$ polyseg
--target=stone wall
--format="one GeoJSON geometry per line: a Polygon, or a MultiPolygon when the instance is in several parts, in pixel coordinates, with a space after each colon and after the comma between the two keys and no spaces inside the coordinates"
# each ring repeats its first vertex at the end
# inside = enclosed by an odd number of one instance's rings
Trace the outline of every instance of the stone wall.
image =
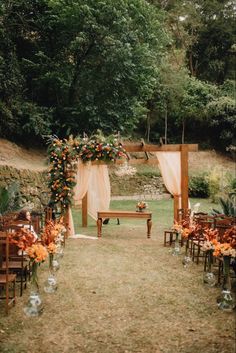
{"type": "Polygon", "coordinates": [[[114,173],[110,173],[111,189],[111,193],[113,197],[118,196],[133,196],[136,198],[142,197],[148,199],[158,199],[162,195],[167,193],[166,189],[163,183],[163,180],[161,176],[151,175],[144,175],[136,174],[132,176],[128,176],[117,177],[114,173]]]}
{"type": "Polygon", "coordinates": [[[4,187],[8,187],[14,183],[16,185],[20,195],[20,206],[30,208],[28,209],[41,210],[42,206],[47,204],[49,200],[49,190],[47,186],[47,172],[37,172],[29,170],[23,169],[18,169],[8,166],[0,166],[0,186],[4,187]]]}
{"type": "MultiPolygon", "coordinates": [[[[43,172],[39,172],[23,169],[18,169],[8,166],[0,166],[0,186],[7,187],[13,184],[13,183],[18,185],[20,196],[20,206],[30,208],[28,209],[40,210],[46,206],[50,197],[50,192],[47,186],[47,171],[43,172]]],[[[154,175],[142,175],[136,174],[132,176],[124,176],[120,177],[111,172],[110,171],[111,193],[113,199],[117,196],[125,198],[146,199],[157,199],[168,196],[161,177],[154,175]]]]}

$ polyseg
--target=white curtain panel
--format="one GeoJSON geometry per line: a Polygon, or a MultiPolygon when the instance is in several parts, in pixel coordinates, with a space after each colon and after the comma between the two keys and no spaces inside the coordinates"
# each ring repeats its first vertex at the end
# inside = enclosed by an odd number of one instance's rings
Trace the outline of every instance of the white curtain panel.
{"type": "Polygon", "coordinates": [[[69,236],[74,236],[75,232],[73,218],[72,214],[71,207],[69,207],[68,212],[68,236],[71,237],[69,236]]]}
{"type": "Polygon", "coordinates": [[[74,189],[74,198],[75,202],[81,201],[87,192],[88,194],[88,212],[91,217],[96,220],[97,218],[97,211],[104,211],[109,210],[111,194],[110,182],[108,169],[107,165],[103,164],[92,165],[90,162],[84,163],[80,161],[78,163],[78,168],[76,178],[76,185],[74,189]]]}
{"type": "Polygon", "coordinates": [[[180,152],[156,152],[156,157],[158,158],[160,170],[163,178],[164,183],[167,189],[172,195],[179,196],[181,195],[181,161],[180,156],[181,156],[180,152]]]}
{"type": "Polygon", "coordinates": [[[98,211],[105,211],[109,210],[111,194],[110,182],[108,169],[107,165],[94,165],[91,167],[91,171],[88,186],[88,212],[91,217],[96,220],[98,211]]]}

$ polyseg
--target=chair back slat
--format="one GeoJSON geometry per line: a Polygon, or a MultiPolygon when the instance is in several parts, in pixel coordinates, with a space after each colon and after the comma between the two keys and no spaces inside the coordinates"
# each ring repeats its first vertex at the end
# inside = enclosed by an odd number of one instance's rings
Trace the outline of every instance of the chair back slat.
{"type": "Polygon", "coordinates": [[[5,266],[4,271],[6,275],[6,280],[8,283],[9,269],[9,236],[8,232],[5,232],[1,231],[0,234],[1,257],[1,271],[2,269],[2,265],[3,261],[5,262],[5,266]]]}

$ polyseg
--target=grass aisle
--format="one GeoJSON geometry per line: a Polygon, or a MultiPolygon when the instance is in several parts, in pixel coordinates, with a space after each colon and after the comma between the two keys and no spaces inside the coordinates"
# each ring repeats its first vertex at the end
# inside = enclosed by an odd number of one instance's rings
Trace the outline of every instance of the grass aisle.
{"type": "MultiPolygon", "coordinates": [[[[216,306],[216,298],[219,293],[219,288],[207,289],[202,286],[202,265],[194,266],[187,270],[182,267],[181,259],[170,256],[169,249],[163,247],[163,226],[156,220],[162,218],[165,224],[165,214],[168,210],[168,206],[162,216],[155,216],[151,239],[146,240],[146,226],[144,221],[121,220],[121,225],[117,227],[115,220],[103,228],[103,238],[99,240],[69,239],[66,246],[65,253],[58,276],[59,288],[55,295],[42,294],[45,309],[42,317],[33,319],[25,317],[22,310],[28,295],[27,291],[18,301],[16,307],[11,310],[9,317],[0,317],[0,352],[17,353],[63,353],[129,353],[133,352],[146,353],[198,353],[235,353],[235,314],[220,312],[216,306]]],[[[40,277],[41,289],[47,276],[47,264],[40,267],[40,277]]],[[[81,234],[97,235],[94,223],[86,229],[79,229],[81,234]]]]}

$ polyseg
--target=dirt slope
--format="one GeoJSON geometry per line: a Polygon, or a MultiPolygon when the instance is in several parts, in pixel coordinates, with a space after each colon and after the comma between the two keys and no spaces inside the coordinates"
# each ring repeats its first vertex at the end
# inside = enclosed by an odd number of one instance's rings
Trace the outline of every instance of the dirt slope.
{"type": "MultiPolygon", "coordinates": [[[[27,149],[8,141],[4,139],[0,139],[0,165],[6,165],[15,167],[19,169],[28,169],[36,171],[44,170],[47,165],[47,156],[46,151],[41,150],[41,151],[33,149],[27,149]]],[[[201,171],[206,171],[211,169],[217,166],[223,170],[227,170],[234,174],[235,174],[235,162],[231,159],[219,154],[214,151],[198,151],[200,152],[189,153],[189,163],[190,171],[195,173],[201,171]]]]}
{"type": "Polygon", "coordinates": [[[40,151],[33,149],[27,149],[8,141],[4,139],[0,139],[0,165],[5,165],[12,166],[18,169],[28,169],[36,171],[41,171],[47,168],[47,156],[46,151],[40,151]]]}

